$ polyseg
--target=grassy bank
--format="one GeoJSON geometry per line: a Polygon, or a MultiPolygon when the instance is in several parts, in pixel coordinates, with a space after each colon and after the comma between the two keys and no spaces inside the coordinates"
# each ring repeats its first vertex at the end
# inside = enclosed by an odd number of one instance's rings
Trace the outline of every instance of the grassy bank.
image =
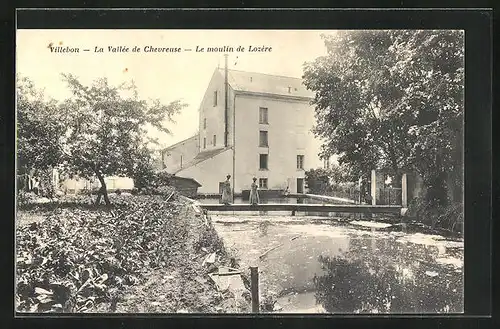
{"type": "Polygon", "coordinates": [[[35,205],[24,205],[18,211],[16,238],[17,270],[16,281],[16,309],[21,312],[225,312],[241,312],[248,306],[237,303],[229,292],[220,293],[207,275],[219,266],[230,264],[226,249],[209,221],[202,217],[197,217],[190,204],[175,195],[166,202],[163,196],[111,196],[113,204],[112,209],[92,206],[90,197],[79,197],[72,200],[35,205]],[[216,252],[215,262],[209,265],[203,264],[204,257],[216,252]]]}

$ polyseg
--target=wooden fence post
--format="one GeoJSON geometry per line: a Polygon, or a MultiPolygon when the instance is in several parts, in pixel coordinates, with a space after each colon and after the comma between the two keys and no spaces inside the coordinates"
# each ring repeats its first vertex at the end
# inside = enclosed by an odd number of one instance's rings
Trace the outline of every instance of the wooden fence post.
{"type": "Polygon", "coordinates": [[[252,312],[255,313],[259,313],[259,282],[258,267],[254,266],[252,266],[251,268],[250,266],[251,274],[251,292],[252,308],[252,312]]]}

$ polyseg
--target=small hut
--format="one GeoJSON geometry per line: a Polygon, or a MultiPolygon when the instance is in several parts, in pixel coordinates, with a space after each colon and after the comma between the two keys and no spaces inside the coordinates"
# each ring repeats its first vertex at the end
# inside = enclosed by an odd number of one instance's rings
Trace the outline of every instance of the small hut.
{"type": "Polygon", "coordinates": [[[202,186],[199,182],[192,178],[188,178],[176,176],[175,175],[170,178],[170,185],[176,188],[180,194],[185,196],[188,197],[194,197],[196,196],[198,192],[198,188],[202,186]]]}

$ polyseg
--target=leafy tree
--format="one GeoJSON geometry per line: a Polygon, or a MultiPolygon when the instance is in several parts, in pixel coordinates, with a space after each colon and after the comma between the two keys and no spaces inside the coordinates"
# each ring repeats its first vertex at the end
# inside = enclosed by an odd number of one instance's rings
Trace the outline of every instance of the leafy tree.
{"type": "Polygon", "coordinates": [[[32,81],[25,77],[17,76],[16,81],[17,117],[17,166],[18,172],[30,175],[35,172],[44,173],[59,164],[62,158],[63,154],[60,142],[65,130],[61,113],[58,109],[57,102],[51,99],[47,99],[42,90],[36,89],[32,81]]]}
{"type": "Polygon", "coordinates": [[[330,170],[323,168],[319,168],[317,169],[311,169],[305,172],[305,179],[306,185],[311,193],[316,194],[324,194],[330,190],[330,180],[331,174],[330,170]]]}
{"type": "Polygon", "coordinates": [[[143,149],[142,152],[144,153],[142,156],[138,157],[135,169],[131,178],[133,178],[135,188],[141,189],[151,185],[155,179],[155,172],[154,174],[155,169],[153,164],[153,160],[151,158],[151,152],[147,149],[143,149]]]}
{"type": "Polygon", "coordinates": [[[68,129],[63,143],[65,147],[65,165],[68,171],[84,178],[97,177],[101,186],[96,202],[100,202],[102,195],[106,204],[110,204],[106,189],[104,177],[112,175],[133,177],[137,178],[141,173],[147,176],[152,167],[148,144],[153,141],[148,138],[147,130],[148,124],[164,133],[171,133],[162,123],[167,122],[173,122],[173,115],[179,112],[185,105],[176,100],[167,105],[161,104],[159,100],[148,102],[138,97],[137,87],[133,84],[123,84],[117,87],[111,86],[106,79],[98,79],[90,86],[85,86],[75,77],[71,75],[63,75],[72,93],[72,97],[64,102],[62,108],[66,114],[65,122],[68,129]]]}
{"type": "Polygon", "coordinates": [[[461,182],[462,158],[464,53],[464,40],[462,31],[404,31],[393,30],[389,31],[345,31],[333,36],[323,36],[328,53],[305,66],[304,77],[306,86],[317,94],[313,102],[316,108],[317,125],[314,130],[316,135],[327,141],[323,146],[322,155],[339,154],[339,164],[346,164],[347,174],[354,181],[365,172],[374,168],[391,170],[394,174],[394,182],[400,182],[400,173],[414,169],[422,175],[427,185],[435,187],[436,192],[433,199],[438,203],[446,199],[442,182],[451,175],[461,182]]]}

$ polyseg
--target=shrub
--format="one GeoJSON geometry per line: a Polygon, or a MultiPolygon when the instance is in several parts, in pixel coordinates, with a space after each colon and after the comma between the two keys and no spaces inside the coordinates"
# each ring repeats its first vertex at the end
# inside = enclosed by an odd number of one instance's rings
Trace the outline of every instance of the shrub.
{"type": "Polygon", "coordinates": [[[32,203],[36,199],[36,195],[32,192],[28,192],[20,190],[17,196],[17,201],[19,206],[23,206],[32,203]]]}
{"type": "Polygon", "coordinates": [[[306,187],[308,188],[310,193],[317,194],[325,194],[330,188],[330,180],[331,174],[328,169],[319,168],[317,169],[311,169],[305,172],[305,177],[306,187]]]}
{"type": "Polygon", "coordinates": [[[455,232],[462,232],[464,218],[463,203],[459,202],[449,203],[446,205],[437,205],[423,197],[418,197],[410,202],[408,210],[410,216],[415,218],[419,222],[430,226],[433,228],[440,228],[455,232]]]}
{"type": "Polygon", "coordinates": [[[223,240],[219,236],[215,230],[212,226],[207,227],[203,225],[202,231],[199,236],[199,238],[194,241],[193,246],[195,252],[200,252],[204,247],[210,252],[214,252],[218,251],[224,255],[226,251],[223,240]]]}

